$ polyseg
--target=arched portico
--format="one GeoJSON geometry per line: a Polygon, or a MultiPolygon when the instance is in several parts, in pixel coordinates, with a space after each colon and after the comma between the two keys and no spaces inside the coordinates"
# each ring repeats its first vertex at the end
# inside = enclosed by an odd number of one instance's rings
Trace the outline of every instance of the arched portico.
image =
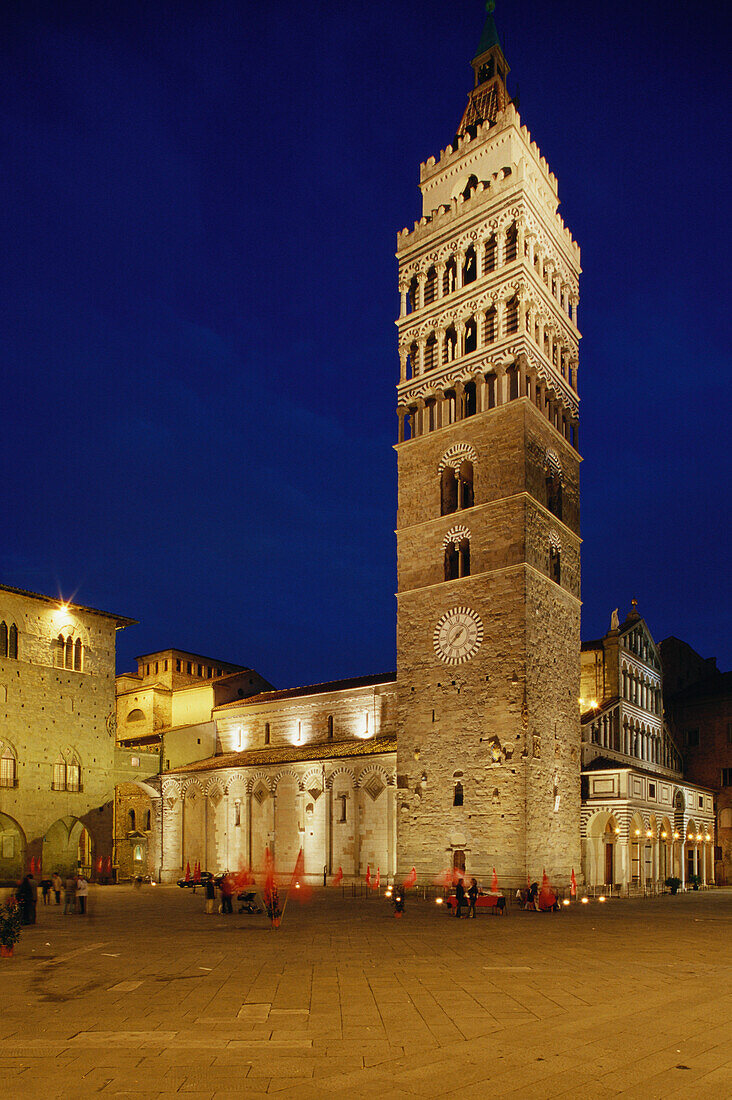
{"type": "Polygon", "coordinates": [[[63,876],[79,872],[88,878],[92,875],[93,859],[93,848],[92,837],[79,818],[68,816],[56,820],[46,831],[43,838],[42,863],[44,874],[49,875],[56,870],[63,876]]]}
{"type": "Polygon", "coordinates": [[[586,828],[585,861],[583,872],[588,885],[608,886],[627,881],[627,863],[623,849],[620,843],[620,825],[615,815],[609,811],[599,811],[588,820],[586,828]]]}

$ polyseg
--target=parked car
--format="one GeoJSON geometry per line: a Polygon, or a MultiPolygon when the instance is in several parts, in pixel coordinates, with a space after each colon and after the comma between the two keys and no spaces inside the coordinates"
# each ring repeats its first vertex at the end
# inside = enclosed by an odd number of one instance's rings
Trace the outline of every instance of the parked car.
{"type": "Polygon", "coordinates": [[[207,871],[200,871],[200,881],[194,882],[193,874],[187,881],[185,878],[178,880],[177,885],[182,888],[193,888],[194,886],[203,885],[208,881],[214,879],[214,875],[207,871]]]}

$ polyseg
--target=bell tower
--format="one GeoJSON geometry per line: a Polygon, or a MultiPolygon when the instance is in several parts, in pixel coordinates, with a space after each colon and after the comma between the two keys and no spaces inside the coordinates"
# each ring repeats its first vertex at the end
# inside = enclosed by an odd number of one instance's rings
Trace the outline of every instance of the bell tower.
{"type": "Polygon", "coordinates": [[[453,142],[421,165],[422,217],[398,235],[400,376],[397,388],[399,501],[397,526],[398,860],[399,874],[415,866],[423,880],[453,865],[484,878],[495,865],[500,881],[522,883],[545,870],[560,884],[580,867],[580,584],[578,395],[577,390],[579,249],[559,215],[557,182],[520,118],[507,90],[508,68],[490,9],[473,63],[474,84],[453,142]]]}

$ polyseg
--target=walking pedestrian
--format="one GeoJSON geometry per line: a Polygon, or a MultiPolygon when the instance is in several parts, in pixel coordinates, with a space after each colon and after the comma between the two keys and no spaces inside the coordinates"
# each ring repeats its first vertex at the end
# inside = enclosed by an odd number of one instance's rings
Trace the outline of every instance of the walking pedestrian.
{"type": "Polygon", "coordinates": [[[40,883],[42,894],[43,904],[46,905],[50,904],[50,896],[52,884],[50,879],[43,879],[40,883]]]}
{"type": "Polygon", "coordinates": [[[60,905],[61,893],[63,887],[63,883],[61,878],[57,871],[54,871],[52,877],[52,887],[54,892],[56,905],[60,905]]]}
{"type": "Polygon", "coordinates": [[[70,912],[74,914],[76,906],[76,880],[74,875],[69,873],[64,882],[64,915],[70,912]]]}
{"type": "Polygon", "coordinates": [[[85,914],[88,894],[88,883],[83,875],[78,875],[76,882],[76,896],[78,904],[78,910],[79,914],[85,914]]]}

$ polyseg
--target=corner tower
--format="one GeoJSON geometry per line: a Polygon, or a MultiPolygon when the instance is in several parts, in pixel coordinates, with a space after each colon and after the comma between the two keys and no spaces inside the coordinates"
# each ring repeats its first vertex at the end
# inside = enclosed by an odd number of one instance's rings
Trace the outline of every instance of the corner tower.
{"type": "Polygon", "coordinates": [[[560,883],[580,868],[580,579],[577,330],[579,250],[559,215],[557,183],[510,100],[506,84],[508,69],[490,13],[474,61],[474,84],[453,143],[419,170],[424,213],[414,227],[398,234],[400,379],[398,385],[398,610],[397,625],[398,759],[398,865],[400,873],[415,866],[423,879],[452,865],[484,877],[495,866],[503,884],[547,871],[560,883]]]}

